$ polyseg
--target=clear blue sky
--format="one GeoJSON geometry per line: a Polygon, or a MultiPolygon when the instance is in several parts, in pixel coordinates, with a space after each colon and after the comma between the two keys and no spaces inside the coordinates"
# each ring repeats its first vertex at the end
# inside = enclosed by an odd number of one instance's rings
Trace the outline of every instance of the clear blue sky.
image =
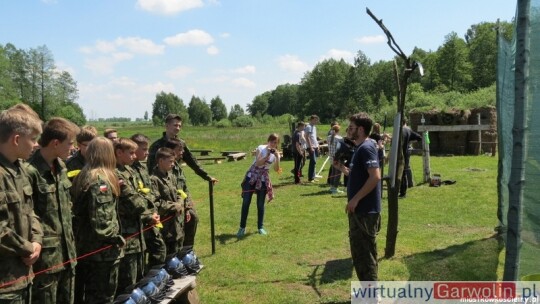
{"type": "Polygon", "coordinates": [[[389,0],[127,0],[0,0],[0,44],[10,43],[25,50],[45,45],[52,51],[58,70],[68,70],[78,83],[80,97],[78,101],[88,118],[111,117],[143,117],[145,111],[150,112],[156,94],[162,91],[175,93],[188,105],[192,95],[210,100],[219,94],[229,110],[232,105],[239,104],[244,108],[256,96],[285,83],[299,83],[304,74],[325,58],[343,58],[350,63],[359,49],[373,61],[392,59],[393,55],[380,28],[366,13],[366,6],[385,24],[405,53],[409,55],[415,46],[427,50],[435,50],[442,45],[447,34],[455,32],[462,37],[471,25],[482,22],[511,21],[515,14],[516,1],[504,0],[417,0],[411,1],[389,0]]]}

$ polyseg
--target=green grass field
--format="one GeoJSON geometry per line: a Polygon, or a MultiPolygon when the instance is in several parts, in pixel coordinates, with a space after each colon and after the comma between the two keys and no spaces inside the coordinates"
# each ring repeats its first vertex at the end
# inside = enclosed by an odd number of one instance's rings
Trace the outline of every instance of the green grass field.
{"type": "MultiPolygon", "coordinates": [[[[350,280],[356,280],[349,253],[347,218],[344,210],[346,195],[331,196],[325,183],[294,185],[291,170],[294,164],[289,160],[282,161],[283,175],[271,174],[275,189],[275,199],[266,206],[265,226],[270,234],[265,236],[256,235],[256,204],[252,203],[247,228],[247,236],[240,240],[235,237],[239,224],[241,202],[240,183],[251,162],[251,157],[246,160],[216,164],[211,162],[201,164],[212,175],[220,180],[214,188],[216,254],[211,255],[208,184],[185,167],[189,187],[193,195],[200,220],[195,249],[205,267],[198,277],[197,287],[202,303],[350,303],[350,280]]],[[[432,173],[440,173],[443,179],[457,180],[456,184],[436,188],[421,184],[422,158],[414,155],[411,161],[417,186],[408,190],[406,199],[400,200],[400,223],[395,256],[390,259],[380,258],[379,280],[409,280],[420,281],[443,280],[496,280],[502,277],[502,250],[493,234],[496,225],[497,195],[496,188],[497,158],[485,156],[445,157],[431,157],[432,173]]],[[[269,126],[249,129],[219,129],[186,127],[181,134],[191,148],[213,149],[213,156],[223,150],[249,151],[265,142],[269,132],[288,133],[287,126],[277,128],[269,126]]],[[[378,239],[379,258],[384,255],[386,228],[386,196],[383,200],[383,224],[378,239]]],[[[155,139],[160,136],[161,129],[137,130],[155,139]]],[[[121,136],[131,136],[135,129],[119,129],[121,136]]],[[[319,133],[326,132],[326,126],[320,126],[319,133]]],[[[317,170],[325,160],[320,157],[317,170]]],[[[322,174],[327,177],[328,164],[322,174]]]]}

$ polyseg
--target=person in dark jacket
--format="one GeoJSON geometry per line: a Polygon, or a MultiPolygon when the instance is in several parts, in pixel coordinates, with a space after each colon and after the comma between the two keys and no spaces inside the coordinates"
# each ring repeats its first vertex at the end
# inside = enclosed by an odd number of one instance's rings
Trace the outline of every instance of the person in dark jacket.
{"type": "Polygon", "coordinates": [[[402,141],[403,140],[402,146],[402,150],[404,158],[404,169],[401,181],[399,198],[406,198],[406,193],[408,188],[413,186],[412,171],[410,165],[410,159],[412,147],[409,146],[412,141],[422,141],[422,136],[411,129],[407,124],[407,120],[405,117],[403,120],[402,141]]]}
{"type": "MultiPolygon", "coordinates": [[[[178,138],[178,134],[182,126],[182,118],[176,114],[168,114],[165,119],[165,132],[163,132],[163,137],[154,142],[150,147],[147,164],[149,172],[152,173],[156,164],[156,154],[159,148],[165,147],[169,139],[174,138],[181,141],[183,148],[183,153],[182,160],[198,175],[205,180],[212,182],[214,184],[218,182],[218,180],[210,175],[202,168],[193,155],[186,144],[182,139],[178,138]]],[[[197,229],[197,225],[198,219],[196,218],[193,220],[188,222],[184,228],[186,233],[189,237],[185,241],[183,245],[190,248],[194,248],[194,242],[197,229]]],[[[195,207],[193,205],[190,212],[195,217],[197,217],[195,207]]]]}

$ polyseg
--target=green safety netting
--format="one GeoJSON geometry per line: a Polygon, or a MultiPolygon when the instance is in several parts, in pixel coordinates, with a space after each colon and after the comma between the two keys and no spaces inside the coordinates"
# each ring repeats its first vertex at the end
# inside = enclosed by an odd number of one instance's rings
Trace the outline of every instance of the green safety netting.
{"type": "Polygon", "coordinates": [[[513,40],[509,42],[499,36],[499,49],[497,87],[497,94],[499,161],[498,190],[499,190],[498,215],[500,232],[504,236],[506,248],[504,280],[521,280],[527,275],[540,273],[540,264],[538,260],[540,256],[540,0],[517,0],[518,6],[514,26],[513,40]]]}

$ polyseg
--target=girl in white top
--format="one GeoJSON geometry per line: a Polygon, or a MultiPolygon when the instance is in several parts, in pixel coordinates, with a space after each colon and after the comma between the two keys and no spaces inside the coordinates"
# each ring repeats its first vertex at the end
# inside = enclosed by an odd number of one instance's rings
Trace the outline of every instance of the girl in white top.
{"type": "Polygon", "coordinates": [[[280,158],[277,149],[279,142],[279,136],[273,132],[268,138],[267,144],[258,146],[256,150],[255,159],[246,174],[242,186],[242,195],[243,201],[241,213],[240,229],[237,234],[238,238],[245,235],[245,230],[249,208],[253,194],[257,193],[258,227],[258,233],[265,236],[267,233],[263,226],[265,197],[268,196],[268,201],[273,200],[273,190],[269,174],[269,170],[273,167],[276,172],[280,172],[280,158]]]}

